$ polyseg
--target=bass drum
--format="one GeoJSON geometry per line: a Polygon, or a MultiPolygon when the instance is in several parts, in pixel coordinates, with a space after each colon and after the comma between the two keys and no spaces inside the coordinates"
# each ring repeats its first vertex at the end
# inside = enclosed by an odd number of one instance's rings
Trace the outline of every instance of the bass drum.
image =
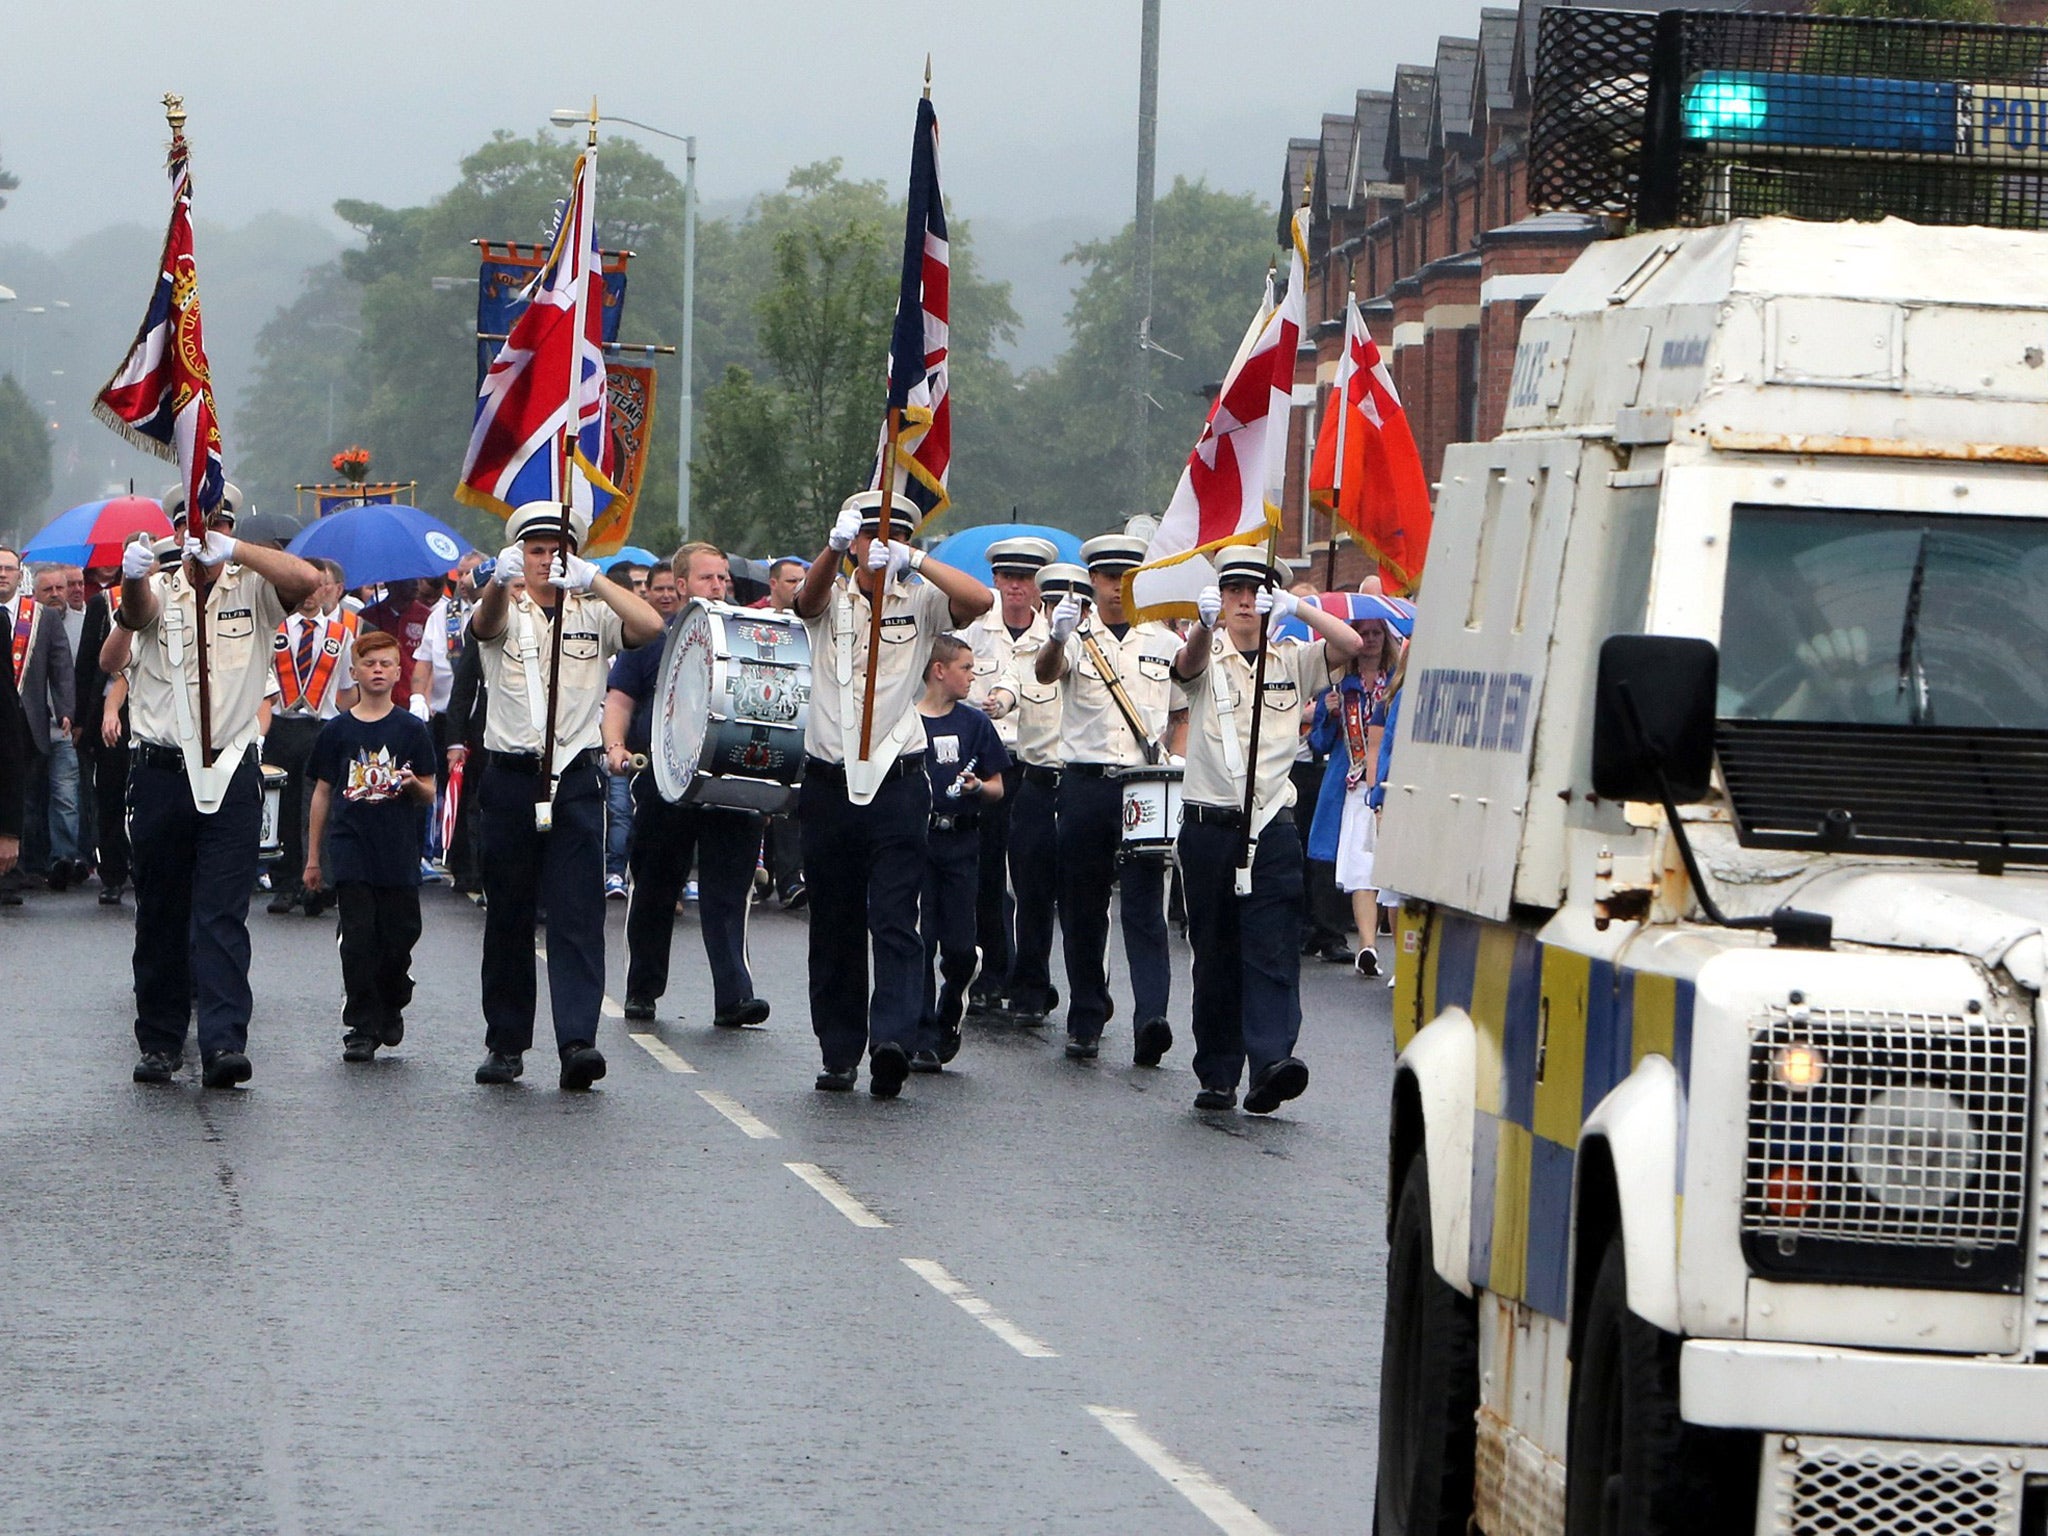
{"type": "Polygon", "coordinates": [[[652,725],[652,764],[658,789],[666,800],[774,813],[792,805],[803,762],[811,679],[809,635],[795,615],[693,599],[675,622],[667,638],[652,725]]]}

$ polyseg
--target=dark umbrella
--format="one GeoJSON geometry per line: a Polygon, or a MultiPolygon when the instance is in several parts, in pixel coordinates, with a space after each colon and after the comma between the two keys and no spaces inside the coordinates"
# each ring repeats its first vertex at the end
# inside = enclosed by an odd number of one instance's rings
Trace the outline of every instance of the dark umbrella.
{"type": "Polygon", "coordinates": [[[273,545],[281,549],[287,547],[302,531],[301,524],[294,519],[279,513],[258,512],[241,519],[235,528],[235,537],[240,540],[273,545]]]}

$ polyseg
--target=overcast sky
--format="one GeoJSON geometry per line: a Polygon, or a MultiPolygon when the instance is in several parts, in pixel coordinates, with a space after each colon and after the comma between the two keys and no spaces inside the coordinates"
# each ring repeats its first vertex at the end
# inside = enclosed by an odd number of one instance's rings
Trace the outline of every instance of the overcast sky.
{"type": "MultiPolygon", "coordinates": [[[[267,208],[322,215],[339,196],[406,205],[450,184],[458,158],[500,127],[531,132],[554,107],[587,103],[699,138],[702,196],[722,202],[780,184],[791,165],[841,155],[853,175],[901,180],[924,52],[934,53],[947,196],[960,215],[1010,221],[1127,218],[1132,198],[1139,0],[1027,0],[1021,4],[858,4],[816,0],[570,5],[532,0],[348,0],[316,5],[297,0],[100,0],[69,6],[23,2],[10,7],[0,65],[0,160],[23,181],[0,216],[0,237],[50,248],[114,221],[162,222],[162,92],[182,91],[190,111],[200,217],[236,225],[267,208]]],[[[1355,88],[1388,85],[1396,62],[1433,60],[1438,32],[1474,33],[1481,0],[1362,5],[1163,0],[1160,189],[1179,173],[1273,197],[1288,134],[1314,133],[1322,111],[1347,108],[1355,88]]],[[[680,146],[645,141],[681,172],[680,146]]]]}

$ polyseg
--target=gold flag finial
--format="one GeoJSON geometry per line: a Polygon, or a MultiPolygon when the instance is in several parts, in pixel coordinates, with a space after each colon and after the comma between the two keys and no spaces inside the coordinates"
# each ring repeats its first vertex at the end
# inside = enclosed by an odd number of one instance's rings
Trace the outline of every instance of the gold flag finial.
{"type": "Polygon", "coordinates": [[[187,115],[182,96],[175,93],[166,93],[162,99],[167,119],[172,131],[174,138],[182,138],[187,115]]]}
{"type": "Polygon", "coordinates": [[[600,121],[597,96],[593,95],[588,116],[588,144],[593,147],[597,144],[598,136],[598,125],[600,121]]]}
{"type": "Polygon", "coordinates": [[[932,71],[932,55],[928,50],[925,62],[923,96],[929,100],[931,93],[932,71]]]}

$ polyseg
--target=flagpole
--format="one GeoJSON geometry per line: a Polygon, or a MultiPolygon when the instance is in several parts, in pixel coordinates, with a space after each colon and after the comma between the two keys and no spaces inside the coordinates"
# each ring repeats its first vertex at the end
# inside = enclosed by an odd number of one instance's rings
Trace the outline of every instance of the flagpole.
{"type": "MultiPolygon", "coordinates": [[[[570,374],[565,402],[567,417],[561,430],[559,557],[566,571],[572,537],[573,481],[573,447],[579,411],[585,318],[590,274],[584,273],[577,281],[573,304],[570,374]]],[[[569,590],[558,589],[551,632],[546,725],[536,792],[536,823],[543,831],[551,827],[559,714],[559,681],[569,590]]],[[[565,232],[582,243],[594,240],[594,231],[583,227],[579,216],[585,197],[582,185],[571,189],[576,205],[564,210],[565,232]]],[[[597,145],[599,119],[596,96],[592,98],[588,121],[586,156],[581,175],[594,178],[594,156],[597,145]]],[[[584,257],[578,252],[578,271],[584,257]]]]}
{"type": "Polygon", "coordinates": [[[1346,461],[1346,445],[1349,413],[1348,380],[1345,376],[1345,365],[1350,364],[1351,314],[1356,305],[1355,289],[1347,286],[1344,332],[1342,338],[1335,402],[1339,413],[1325,569],[1324,590],[1333,592],[1336,588],[1337,541],[1346,461]]]}
{"type": "MultiPolygon", "coordinates": [[[[208,589],[195,581],[195,653],[198,670],[197,685],[202,766],[211,769],[218,755],[213,741],[207,613],[208,589]]],[[[166,94],[163,100],[172,136],[170,154],[174,163],[182,159],[186,166],[186,194],[190,186],[189,149],[183,134],[187,115],[180,95],[166,94]]],[[[181,462],[179,466],[186,488],[186,537],[203,542],[206,536],[205,519],[194,490],[191,466],[181,462]]],[[[202,441],[194,444],[194,453],[206,453],[207,445],[202,441]]]]}

